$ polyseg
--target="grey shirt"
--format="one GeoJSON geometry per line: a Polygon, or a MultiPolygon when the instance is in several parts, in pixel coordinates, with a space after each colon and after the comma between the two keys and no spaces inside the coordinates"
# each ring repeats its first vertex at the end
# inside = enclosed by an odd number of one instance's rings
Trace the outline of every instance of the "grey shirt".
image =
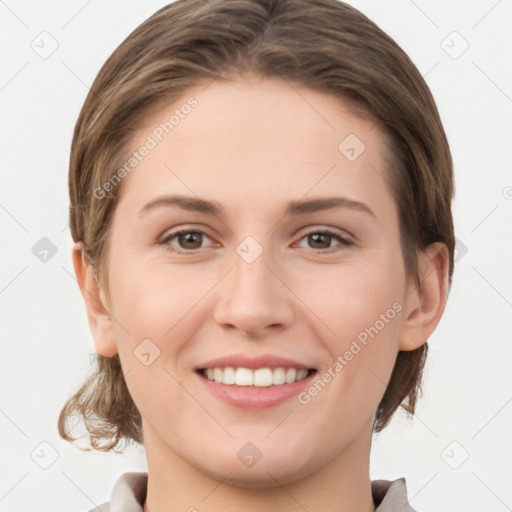
{"type": "MultiPolygon", "coordinates": [[[[103,504],[88,512],[143,512],[143,504],[146,496],[147,488],[147,472],[128,472],[120,476],[114,485],[111,496],[110,501],[103,504]]],[[[415,512],[413,508],[409,505],[405,478],[400,478],[394,481],[384,480],[375,480],[371,482],[372,495],[376,508],[375,512],[415,512]]]]}

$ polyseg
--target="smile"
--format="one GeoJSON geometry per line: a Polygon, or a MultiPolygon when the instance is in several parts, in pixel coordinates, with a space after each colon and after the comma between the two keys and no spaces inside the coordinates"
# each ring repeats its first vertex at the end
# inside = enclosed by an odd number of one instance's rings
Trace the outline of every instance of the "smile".
{"type": "Polygon", "coordinates": [[[295,368],[287,367],[266,367],[250,369],[245,367],[216,366],[207,368],[199,368],[195,372],[209,393],[216,398],[229,405],[244,409],[259,409],[273,407],[289,400],[294,399],[309,385],[317,372],[316,369],[295,368]]]}

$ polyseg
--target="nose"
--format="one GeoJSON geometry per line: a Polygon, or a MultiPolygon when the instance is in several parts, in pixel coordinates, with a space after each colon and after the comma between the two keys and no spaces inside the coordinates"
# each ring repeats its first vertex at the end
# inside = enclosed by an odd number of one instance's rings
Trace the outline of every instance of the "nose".
{"type": "Polygon", "coordinates": [[[223,285],[219,290],[219,299],[216,304],[214,316],[217,323],[223,328],[238,329],[252,337],[260,337],[273,330],[280,330],[292,324],[294,318],[293,295],[286,285],[285,276],[278,270],[278,266],[272,263],[265,250],[255,261],[248,262],[235,253],[233,260],[233,268],[223,281],[223,285]]]}

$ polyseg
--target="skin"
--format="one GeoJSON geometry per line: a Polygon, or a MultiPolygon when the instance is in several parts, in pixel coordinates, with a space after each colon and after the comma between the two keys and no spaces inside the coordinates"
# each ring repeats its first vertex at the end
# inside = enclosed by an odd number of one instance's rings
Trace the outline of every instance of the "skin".
{"type": "Polygon", "coordinates": [[[434,331],[444,310],[447,293],[448,252],[440,242],[419,254],[421,290],[407,280],[400,246],[397,208],[383,178],[386,141],[376,125],[353,115],[338,98],[276,80],[249,77],[226,83],[216,82],[188,90],[183,98],[147,116],[128,151],[139,149],[150,132],[192,95],[199,103],[123,180],[121,197],[114,214],[108,259],[108,283],[98,283],[79,243],[74,246],[73,258],[97,352],[108,357],[119,353],[128,388],[142,416],[149,477],[146,510],[157,512],[195,508],[205,512],[240,510],[253,511],[282,510],[373,511],[369,463],[373,419],[399,350],[412,350],[422,345],[434,331]],[[374,324],[396,302],[402,309],[306,406],[294,398],[267,409],[242,410],[213,397],[193,371],[199,363],[236,352],[251,355],[270,353],[306,362],[323,375],[364,329],[374,324]],[[346,207],[298,215],[282,215],[289,200],[343,196],[365,204],[374,214],[346,207]],[[179,194],[217,201],[224,208],[222,217],[163,205],[139,216],[144,205],[165,194],[179,194]],[[337,148],[349,134],[355,134],[367,147],[352,163],[337,148]],[[247,263],[235,250],[248,235],[254,238],[264,251],[253,263],[247,263]],[[147,337],[160,349],[160,356],[146,367],[133,352],[147,337]],[[247,442],[253,442],[263,457],[249,469],[236,456],[247,442]],[[175,237],[165,244],[161,241],[178,227],[206,233],[193,243],[175,237]],[[347,244],[326,236],[316,243],[307,234],[321,233],[328,227],[354,243],[347,244]],[[176,254],[168,247],[189,252],[176,254]]]}

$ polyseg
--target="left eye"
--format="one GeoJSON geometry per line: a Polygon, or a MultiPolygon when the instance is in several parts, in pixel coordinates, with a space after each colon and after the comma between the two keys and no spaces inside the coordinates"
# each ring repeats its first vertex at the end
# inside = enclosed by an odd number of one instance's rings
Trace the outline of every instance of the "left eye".
{"type": "Polygon", "coordinates": [[[352,245],[352,242],[339,234],[329,231],[317,231],[313,232],[310,232],[300,239],[302,240],[306,240],[306,243],[314,245],[310,248],[321,250],[319,251],[332,248],[331,242],[334,240],[341,242],[336,246],[343,246],[352,245]]]}

